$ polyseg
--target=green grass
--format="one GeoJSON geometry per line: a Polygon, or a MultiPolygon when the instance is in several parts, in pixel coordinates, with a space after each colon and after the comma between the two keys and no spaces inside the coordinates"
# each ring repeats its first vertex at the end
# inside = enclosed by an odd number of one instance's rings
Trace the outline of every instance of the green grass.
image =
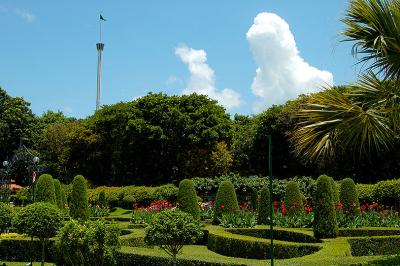
{"type": "Polygon", "coordinates": [[[128,210],[118,207],[116,207],[112,209],[108,217],[116,217],[131,218],[132,216],[132,210],[128,210]]]}
{"type": "MultiPolygon", "coordinates": [[[[0,266],[4,263],[6,263],[7,266],[25,266],[29,263],[31,262],[12,262],[0,261],[0,266]]],[[[41,262],[33,262],[32,266],[40,266],[41,264],[41,262]]],[[[50,263],[46,263],[44,264],[50,266],[54,266],[56,264],[50,263]]]]}

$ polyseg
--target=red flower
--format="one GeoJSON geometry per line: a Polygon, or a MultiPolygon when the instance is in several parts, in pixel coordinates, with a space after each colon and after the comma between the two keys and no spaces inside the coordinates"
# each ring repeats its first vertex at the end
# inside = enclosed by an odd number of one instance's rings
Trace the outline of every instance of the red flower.
{"type": "Polygon", "coordinates": [[[306,206],[304,209],[307,213],[311,213],[313,210],[314,209],[310,206],[306,206]]]}
{"type": "Polygon", "coordinates": [[[278,202],[276,199],[273,203],[274,210],[275,209],[279,208],[278,207],[278,202]]]}
{"type": "Polygon", "coordinates": [[[338,204],[337,202],[336,209],[338,210],[342,210],[343,209],[343,205],[340,201],[338,204]]]}
{"type": "Polygon", "coordinates": [[[286,215],[287,211],[287,210],[283,202],[282,202],[280,206],[280,208],[282,215],[286,215]]]}
{"type": "Polygon", "coordinates": [[[225,207],[223,204],[219,207],[222,209],[226,208],[225,207]]]}

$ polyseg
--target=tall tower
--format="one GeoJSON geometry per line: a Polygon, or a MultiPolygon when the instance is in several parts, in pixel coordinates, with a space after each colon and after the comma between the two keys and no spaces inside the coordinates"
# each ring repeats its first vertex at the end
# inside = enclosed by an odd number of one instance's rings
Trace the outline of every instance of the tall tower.
{"type": "Polygon", "coordinates": [[[102,57],[102,52],[104,48],[104,43],[99,42],[99,43],[96,44],[96,46],[98,53],[98,57],[97,76],[97,88],[96,107],[96,111],[98,111],[100,107],[101,86],[101,75],[102,57]]]}
{"type": "Polygon", "coordinates": [[[101,79],[102,59],[102,54],[104,47],[104,43],[102,43],[102,22],[107,20],[100,14],[99,20],[100,32],[99,41],[96,45],[96,46],[98,53],[98,57],[97,76],[97,87],[96,106],[96,111],[98,111],[100,107],[101,87],[101,79]]]}

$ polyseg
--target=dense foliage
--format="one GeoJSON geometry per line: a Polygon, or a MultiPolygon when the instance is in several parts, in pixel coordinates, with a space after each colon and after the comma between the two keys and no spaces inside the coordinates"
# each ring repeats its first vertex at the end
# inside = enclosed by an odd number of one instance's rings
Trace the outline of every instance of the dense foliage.
{"type": "Polygon", "coordinates": [[[237,198],[234,186],[233,185],[230,181],[222,181],[217,192],[215,200],[214,214],[213,219],[213,223],[218,223],[220,218],[221,218],[223,213],[228,213],[233,212],[239,210],[239,207],[237,198]]]}
{"type": "Polygon", "coordinates": [[[297,183],[293,181],[289,181],[286,186],[285,198],[284,202],[288,210],[288,215],[298,214],[298,213],[303,211],[303,201],[300,192],[299,187],[297,183]]]}
{"type": "Polygon", "coordinates": [[[258,208],[257,223],[261,225],[262,224],[270,224],[270,214],[271,210],[270,201],[270,193],[269,188],[265,187],[261,189],[260,194],[258,205],[258,208]]]}
{"type": "Polygon", "coordinates": [[[63,209],[64,207],[64,202],[65,198],[63,190],[62,190],[60,181],[57,179],[53,179],[54,187],[55,188],[56,204],[60,209],[63,209]]]}
{"type": "Polygon", "coordinates": [[[11,226],[13,211],[12,207],[7,204],[0,202],[0,234],[4,232],[11,226]]]}
{"type": "Polygon", "coordinates": [[[200,209],[198,203],[197,196],[193,181],[188,179],[185,179],[180,182],[179,186],[178,199],[179,209],[184,212],[191,214],[195,220],[200,220],[200,209]]]}
{"type": "Polygon", "coordinates": [[[56,197],[55,188],[52,176],[48,174],[44,174],[39,177],[39,178],[35,185],[35,202],[48,202],[52,204],[57,205],[57,201],[56,197]]]}
{"type": "Polygon", "coordinates": [[[75,219],[79,219],[86,220],[89,218],[88,199],[87,192],[87,182],[85,178],[81,175],[79,175],[74,178],[72,188],[72,192],[69,206],[70,208],[70,216],[75,219]]]}
{"type": "Polygon", "coordinates": [[[155,245],[161,247],[166,252],[173,257],[174,265],[176,265],[176,256],[184,245],[194,244],[203,234],[199,222],[193,219],[192,215],[176,210],[165,210],[155,215],[152,221],[146,229],[145,242],[149,245],[155,245]]]}
{"type": "Polygon", "coordinates": [[[314,236],[317,238],[335,238],[338,234],[338,227],[336,217],[336,213],[335,208],[333,191],[331,183],[330,178],[326,176],[320,176],[317,181],[317,186],[315,194],[314,203],[314,225],[313,223],[314,236]]]}
{"type": "Polygon", "coordinates": [[[120,246],[119,241],[119,228],[115,225],[108,225],[102,221],[88,222],[81,224],[75,220],[71,220],[58,232],[56,245],[60,255],[59,262],[62,265],[111,265],[116,265],[115,255],[120,246]]]}
{"type": "Polygon", "coordinates": [[[38,202],[27,206],[18,211],[15,216],[13,220],[13,224],[19,233],[27,234],[29,236],[36,237],[40,240],[42,247],[41,253],[42,255],[42,265],[44,265],[45,258],[45,254],[46,242],[48,238],[54,237],[59,229],[62,225],[63,221],[63,217],[61,213],[58,208],[54,204],[43,202],[38,202]]]}
{"type": "Polygon", "coordinates": [[[347,178],[343,180],[342,179],[340,190],[340,201],[342,205],[343,211],[346,215],[356,215],[360,213],[360,207],[357,190],[354,182],[351,178],[347,178]]]}

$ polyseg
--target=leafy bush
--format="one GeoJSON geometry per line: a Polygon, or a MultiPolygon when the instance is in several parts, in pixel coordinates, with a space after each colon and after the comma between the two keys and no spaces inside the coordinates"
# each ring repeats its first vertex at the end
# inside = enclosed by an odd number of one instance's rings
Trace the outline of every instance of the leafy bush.
{"type": "Polygon", "coordinates": [[[12,207],[7,204],[0,202],[0,233],[6,232],[7,229],[11,226],[13,214],[13,210],[12,207]]]}
{"type": "Polygon", "coordinates": [[[358,195],[354,181],[350,178],[345,178],[347,179],[342,180],[340,190],[340,202],[341,202],[344,214],[353,216],[359,214],[360,212],[360,207],[358,195]]]}
{"type": "Polygon", "coordinates": [[[260,224],[270,224],[270,210],[271,212],[270,203],[270,193],[268,188],[267,187],[263,187],[260,193],[260,198],[258,206],[258,212],[257,223],[260,224]]]}
{"type": "Polygon", "coordinates": [[[98,202],[100,207],[105,208],[107,207],[107,200],[106,198],[104,190],[103,192],[102,190],[99,194],[98,198],[98,202]]]}
{"type": "Polygon", "coordinates": [[[331,184],[333,192],[333,199],[335,207],[340,201],[339,192],[339,191],[338,187],[335,181],[332,177],[329,177],[330,179],[331,184]]]}
{"type": "Polygon", "coordinates": [[[56,245],[60,255],[59,264],[66,265],[116,265],[115,256],[116,252],[120,246],[119,241],[119,230],[116,225],[108,225],[102,221],[88,222],[81,224],[74,220],[71,220],[59,231],[56,245]]]}
{"type": "Polygon", "coordinates": [[[64,207],[64,199],[63,192],[61,188],[61,184],[59,180],[57,179],[53,179],[54,187],[55,188],[56,204],[60,209],[63,209],[64,207]]]}
{"type": "Polygon", "coordinates": [[[221,218],[220,219],[220,225],[225,228],[250,228],[255,227],[256,223],[256,218],[255,214],[244,210],[239,211],[231,213],[223,213],[221,218]]]}
{"type": "Polygon", "coordinates": [[[35,188],[35,202],[48,202],[56,205],[57,201],[56,198],[55,189],[52,176],[48,174],[45,174],[41,175],[36,183],[35,188]]]}
{"type": "Polygon", "coordinates": [[[314,217],[313,213],[303,212],[300,213],[295,215],[283,215],[279,211],[274,217],[274,221],[276,226],[287,228],[308,228],[312,227],[313,223],[314,217]]]}
{"type": "Polygon", "coordinates": [[[197,195],[194,186],[193,181],[189,180],[190,179],[185,179],[180,182],[179,186],[178,199],[179,208],[182,212],[183,211],[192,215],[194,219],[199,220],[200,220],[200,210],[197,199],[197,195]]]}
{"type": "Polygon", "coordinates": [[[359,199],[360,203],[365,204],[369,204],[377,200],[374,197],[374,191],[375,185],[373,184],[356,184],[356,189],[359,195],[359,199]]]}
{"type": "Polygon", "coordinates": [[[330,179],[329,177],[323,175],[318,178],[314,201],[314,225],[313,223],[314,236],[319,239],[322,238],[335,238],[338,233],[338,227],[336,217],[336,213],[334,203],[334,197],[330,179]]]}
{"type": "Polygon", "coordinates": [[[202,237],[203,233],[201,229],[198,221],[194,220],[191,215],[180,211],[172,210],[165,210],[155,215],[152,221],[146,229],[145,241],[149,245],[155,245],[159,246],[169,254],[173,259],[174,265],[176,265],[176,256],[183,247],[184,245],[193,244],[202,237]]]}
{"type": "Polygon", "coordinates": [[[32,196],[31,193],[31,187],[24,187],[17,191],[15,195],[11,195],[15,197],[14,198],[13,200],[15,204],[19,206],[23,206],[27,203],[30,203],[31,201],[32,196]]]}
{"type": "Polygon", "coordinates": [[[297,214],[303,212],[303,203],[298,184],[297,183],[293,181],[289,181],[286,186],[285,199],[285,205],[288,209],[287,215],[292,215],[297,214]]]}
{"type": "Polygon", "coordinates": [[[111,211],[107,208],[109,207],[102,207],[99,205],[95,205],[97,206],[91,206],[89,209],[90,217],[105,217],[109,216],[110,212],[111,211]]]}
{"type": "Polygon", "coordinates": [[[77,175],[74,179],[72,184],[72,190],[70,204],[70,216],[75,219],[79,219],[86,220],[89,218],[88,199],[87,194],[87,182],[85,178],[81,175],[77,175]]]}
{"type": "Polygon", "coordinates": [[[258,192],[256,189],[252,189],[250,196],[250,201],[251,207],[254,211],[258,210],[259,197],[258,192]]]}
{"type": "Polygon", "coordinates": [[[213,222],[218,223],[220,218],[221,218],[223,213],[227,213],[232,212],[239,210],[239,207],[236,194],[235,189],[233,185],[230,181],[223,181],[221,183],[217,193],[215,202],[213,222]]]}
{"type": "Polygon", "coordinates": [[[134,210],[132,216],[131,223],[134,224],[149,224],[156,213],[154,212],[149,211],[145,210],[134,210]]]}
{"type": "Polygon", "coordinates": [[[20,233],[26,234],[30,236],[39,238],[42,248],[41,247],[42,261],[42,265],[44,265],[45,258],[46,244],[47,239],[55,236],[58,230],[62,226],[63,220],[62,215],[60,211],[55,205],[50,203],[38,202],[39,203],[34,203],[25,207],[21,210],[17,212],[13,220],[13,224],[16,229],[20,233]]]}

